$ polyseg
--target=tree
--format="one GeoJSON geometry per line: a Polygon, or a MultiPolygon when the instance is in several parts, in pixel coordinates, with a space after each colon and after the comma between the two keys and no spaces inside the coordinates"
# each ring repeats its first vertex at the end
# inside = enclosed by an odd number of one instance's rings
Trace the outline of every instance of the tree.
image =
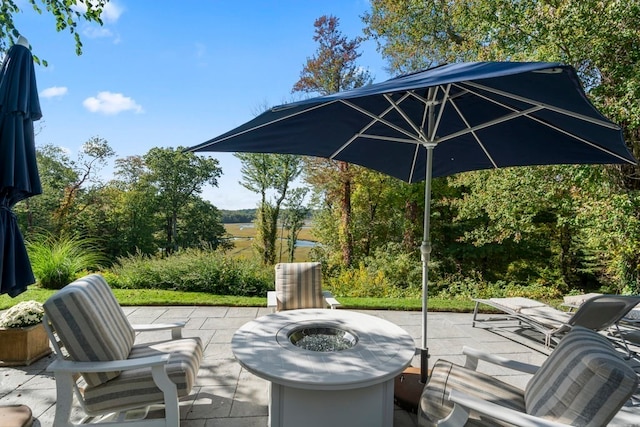
{"type": "Polygon", "coordinates": [[[90,199],[85,199],[84,203],[78,204],[77,200],[81,191],[85,191],[102,185],[98,172],[105,166],[108,159],[116,154],[105,139],[97,137],[93,137],[83,144],[77,162],[71,163],[77,177],[76,181],[66,186],[63,197],[53,215],[56,226],[56,230],[57,234],[61,234],[74,228],[73,223],[69,221],[69,217],[72,212],[76,215],[92,203],[90,199]],[[87,184],[92,186],[87,188],[87,184]]]}
{"type": "Polygon", "coordinates": [[[77,0],[73,1],[63,0],[30,0],[26,1],[4,0],[0,4],[0,52],[6,51],[10,45],[15,44],[21,33],[14,23],[13,16],[18,13],[23,13],[29,4],[38,15],[43,13],[42,7],[54,17],[57,32],[67,30],[74,36],[76,55],[82,55],[82,44],[80,36],[76,29],[79,21],[94,22],[102,26],[101,14],[109,0],[77,0]]]}
{"type": "Polygon", "coordinates": [[[214,249],[221,247],[228,248],[232,246],[225,237],[226,231],[221,221],[221,214],[219,210],[209,202],[193,196],[192,199],[181,211],[182,215],[178,222],[177,233],[178,243],[180,247],[214,249]]]}
{"type": "MultiPolygon", "coordinates": [[[[362,86],[371,82],[371,78],[369,73],[356,65],[356,60],[362,55],[357,51],[363,40],[360,36],[350,40],[338,30],[339,19],[333,16],[324,16],[319,18],[314,22],[315,34],[313,38],[319,45],[315,55],[308,59],[302,70],[299,81],[295,83],[292,92],[298,92],[315,93],[325,95],[362,86]]],[[[308,177],[319,173],[325,175],[330,186],[339,185],[340,192],[325,191],[326,196],[334,196],[340,202],[337,206],[341,212],[341,226],[339,231],[344,265],[351,265],[353,254],[353,239],[351,227],[352,218],[351,205],[351,166],[345,162],[307,159],[307,168],[314,171],[306,173],[308,177]]],[[[316,185],[323,179],[318,178],[314,180],[316,185]]]]}
{"type": "Polygon", "coordinates": [[[18,223],[24,236],[28,240],[33,232],[44,232],[53,234],[56,229],[56,224],[52,215],[59,207],[66,189],[79,179],[73,163],[64,150],[51,144],[36,148],[36,156],[42,189],[42,194],[37,197],[29,198],[19,203],[14,207],[14,211],[19,218],[18,223]]]}
{"type": "MultiPolygon", "coordinates": [[[[394,72],[406,72],[445,62],[487,60],[538,60],[563,62],[575,67],[591,100],[603,113],[622,126],[625,138],[636,157],[640,154],[640,77],[636,71],[640,66],[639,48],[640,40],[637,35],[637,23],[640,19],[640,3],[636,0],[623,2],[612,0],[560,0],[556,1],[528,0],[515,2],[508,0],[467,0],[451,2],[440,0],[373,0],[371,11],[363,17],[367,26],[365,33],[377,40],[380,49],[394,72]]],[[[582,194],[577,210],[597,206],[616,220],[617,227],[611,228],[597,221],[590,222],[590,231],[600,243],[608,242],[606,246],[600,246],[601,256],[617,255],[618,272],[610,275],[626,282],[632,288],[640,288],[640,246],[634,221],[623,221],[624,217],[639,218],[640,214],[634,207],[638,206],[640,169],[636,166],[608,167],[611,172],[605,184],[610,196],[604,199],[594,190],[582,194]],[[619,250],[621,241],[626,242],[624,251],[619,250]],[[625,223],[631,227],[621,227],[625,223]]],[[[595,239],[578,239],[573,242],[593,242],[595,239]]],[[[512,208],[522,200],[511,198],[512,208]]]]}
{"type": "Polygon", "coordinates": [[[142,157],[149,172],[144,175],[145,182],[154,188],[158,204],[158,209],[164,219],[165,237],[164,247],[169,254],[179,248],[178,229],[179,215],[186,206],[193,201],[193,196],[200,194],[205,184],[217,186],[217,179],[222,175],[216,159],[202,157],[189,152],[185,152],[183,146],[176,149],[170,148],[153,148],[142,157]]]}
{"type": "Polygon", "coordinates": [[[241,185],[253,192],[260,194],[260,199],[256,221],[257,231],[254,246],[260,255],[264,265],[271,265],[275,263],[278,222],[281,206],[286,197],[292,183],[302,172],[302,161],[300,156],[281,154],[243,153],[236,153],[235,156],[240,159],[242,165],[241,169],[242,177],[241,185]],[[273,192],[271,199],[269,191],[273,192]]]}
{"type": "MultiPolygon", "coordinates": [[[[308,192],[308,188],[294,188],[284,204],[285,210],[284,220],[282,222],[282,226],[283,230],[287,230],[287,262],[294,262],[295,250],[298,236],[311,209],[304,205],[304,200],[308,192]]],[[[280,260],[282,257],[282,251],[281,249],[280,260]]]]}

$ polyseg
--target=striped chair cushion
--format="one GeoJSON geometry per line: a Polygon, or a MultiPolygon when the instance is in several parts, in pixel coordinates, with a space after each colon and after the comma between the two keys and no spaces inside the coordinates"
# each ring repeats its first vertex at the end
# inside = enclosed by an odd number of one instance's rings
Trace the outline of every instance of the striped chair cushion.
{"type": "MultiPolygon", "coordinates": [[[[135,333],[109,287],[103,277],[97,274],[93,274],[79,279],[63,288],[48,299],[44,304],[44,309],[62,344],[68,352],[71,359],[77,361],[103,361],[127,359],[133,345],[135,337],[135,333]]],[[[108,372],[106,373],[82,373],[84,380],[90,386],[96,386],[118,376],[120,372],[108,372]]]]}
{"type": "Polygon", "coordinates": [[[637,388],[638,382],[637,375],[617,353],[605,337],[583,327],[574,326],[571,331],[567,334],[529,382],[525,390],[525,401],[528,414],[575,426],[603,426],[609,422],[637,388]]]}
{"type": "MultiPolygon", "coordinates": [[[[117,411],[132,407],[145,406],[163,401],[163,394],[154,383],[150,367],[124,371],[116,378],[100,385],[86,388],[84,392],[85,403],[88,413],[98,413],[106,411],[117,411]]],[[[179,398],[188,395],[193,387],[203,355],[203,348],[201,338],[195,337],[161,342],[136,345],[132,348],[130,358],[131,359],[160,354],[171,354],[166,370],[171,380],[176,384],[179,398]]]]}
{"type": "Polygon", "coordinates": [[[325,308],[324,304],[321,285],[321,263],[280,263],[275,265],[275,286],[278,306],[277,311],[285,310],[309,308],[325,308]]]}
{"type": "MultiPolygon", "coordinates": [[[[425,387],[421,396],[418,414],[418,422],[420,427],[435,426],[438,421],[447,417],[453,408],[453,404],[447,400],[450,390],[455,389],[465,393],[521,412],[525,410],[523,391],[483,373],[468,369],[444,360],[438,360],[433,367],[429,380],[425,387]]],[[[503,425],[492,419],[486,418],[472,410],[466,426],[490,426],[503,425]]]]}

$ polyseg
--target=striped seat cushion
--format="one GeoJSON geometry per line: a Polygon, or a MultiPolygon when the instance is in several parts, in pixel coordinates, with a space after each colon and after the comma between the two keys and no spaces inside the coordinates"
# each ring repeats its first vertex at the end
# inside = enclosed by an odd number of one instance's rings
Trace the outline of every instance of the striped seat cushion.
{"type": "Polygon", "coordinates": [[[275,286],[277,298],[277,311],[284,310],[312,308],[325,308],[324,304],[321,285],[321,264],[317,262],[309,262],[307,263],[280,263],[275,265],[275,286]]]}
{"type": "MultiPolygon", "coordinates": [[[[118,377],[100,385],[86,388],[84,392],[85,404],[88,412],[98,413],[106,411],[117,411],[132,407],[145,406],[163,401],[163,393],[158,389],[153,380],[150,367],[137,369],[122,371],[118,377]]],[[[161,354],[171,354],[166,369],[170,379],[176,384],[179,398],[188,395],[193,387],[203,355],[202,340],[198,337],[135,345],[131,351],[130,359],[161,354]]]]}
{"type": "MultiPolygon", "coordinates": [[[[97,274],[93,274],[77,280],[57,292],[44,303],[44,310],[62,344],[66,349],[71,359],[77,361],[99,361],[122,360],[127,359],[135,339],[135,333],[109,287],[103,277],[97,274]]],[[[96,386],[118,376],[118,371],[102,373],[82,373],[84,380],[90,386],[96,386]]]]}
{"type": "Polygon", "coordinates": [[[602,426],[607,424],[636,390],[638,382],[637,375],[618,354],[606,338],[588,329],[575,325],[572,330],[562,339],[556,348],[529,382],[525,390],[525,400],[527,412],[532,415],[575,426],[602,426]]]}
{"type": "MultiPolygon", "coordinates": [[[[453,408],[453,404],[447,400],[450,390],[457,390],[465,393],[521,412],[525,410],[523,391],[483,373],[468,369],[444,360],[438,360],[433,367],[429,380],[425,387],[421,396],[418,417],[419,427],[436,426],[438,421],[447,417],[453,408]]],[[[472,410],[466,426],[498,426],[503,425],[492,419],[484,417],[472,410]]]]}

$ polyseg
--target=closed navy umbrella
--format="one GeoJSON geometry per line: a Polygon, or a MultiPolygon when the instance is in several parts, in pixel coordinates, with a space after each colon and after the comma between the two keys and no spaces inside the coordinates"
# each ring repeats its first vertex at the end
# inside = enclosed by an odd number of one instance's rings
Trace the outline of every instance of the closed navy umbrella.
{"type": "Polygon", "coordinates": [[[625,144],[620,127],[606,119],[588,100],[574,68],[557,63],[478,62],[445,65],[352,90],[275,107],[234,129],[188,150],[196,151],[284,153],[316,156],[358,164],[410,182],[426,181],[424,227],[424,236],[421,248],[423,271],[423,316],[421,369],[424,381],[427,371],[427,315],[428,265],[431,248],[429,237],[431,178],[450,175],[464,171],[514,166],[557,164],[594,164],[619,163],[636,164],[625,144]]]}
{"type": "Polygon", "coordinates": [[[42,192],[36,161],[33,122],[42,118],[37,90],[33,60],[26,40],[21,36],[18,43],[10,48],[3,62],[0,72],[0,294],[6,293],[13,297],[25,291],[29,284],[36,283],[22,236],[19,229],[15,215],[10,209],[18,202],[42,192]]]}

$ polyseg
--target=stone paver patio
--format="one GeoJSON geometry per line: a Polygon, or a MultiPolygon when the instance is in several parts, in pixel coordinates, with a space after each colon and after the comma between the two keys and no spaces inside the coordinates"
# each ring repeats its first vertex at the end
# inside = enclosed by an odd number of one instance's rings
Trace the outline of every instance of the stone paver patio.
{"type": "MultiPolygon", "coordinates": [[[[235,331],[245,323],[270,312],[264,308],[201,307],[124,307],[131,323],[154,323],[187,320],[184,336],[200,336],[205,346],[205,354],[194,389],[189,397],[181,401],[181,427],[263,427],[267,425],[267,382],[244,370],[235,360],[231,350],[231,338],[235,331]]],[[[430,313],[428,317],[428,343],[431,356],[430,365],[440,358],[463,364],[462,347],[466,345],[528,363],[541,364],[546,357],[544,348],[524,339],[517,342],[491,330],[471,327],[471,313],[430,313]]],[[[46,370],[52,356],[48,356],[26,367],[0,367],[0,405],[19,403],[29,405],[37,419],[33,426],[52,427],[55,410],[55,381],[46,370]]],[[[419,346],[421,338],[421,312],[413,312],[369,310],[358,311],[383,318],[405,329],[419,346]]],[[[500,370],[483,364],[480,369],[522,389],[530,376],[500,370]]],[[[618,421],[609,425],[640,425],[640,394],[631,407],[625,408],[618,421]]],[[[394,418],[394,427],[416,427],[416,416],[396,407],[394,418]]],[[[169,337],[166,332],[146,333],[138,338],[150,341],[169,337]]],[[[640,361],[632,361],[640,374],[640,361]]],[[[419,366],[419,357],[415,356],[413,366],[419,366]]]]}

